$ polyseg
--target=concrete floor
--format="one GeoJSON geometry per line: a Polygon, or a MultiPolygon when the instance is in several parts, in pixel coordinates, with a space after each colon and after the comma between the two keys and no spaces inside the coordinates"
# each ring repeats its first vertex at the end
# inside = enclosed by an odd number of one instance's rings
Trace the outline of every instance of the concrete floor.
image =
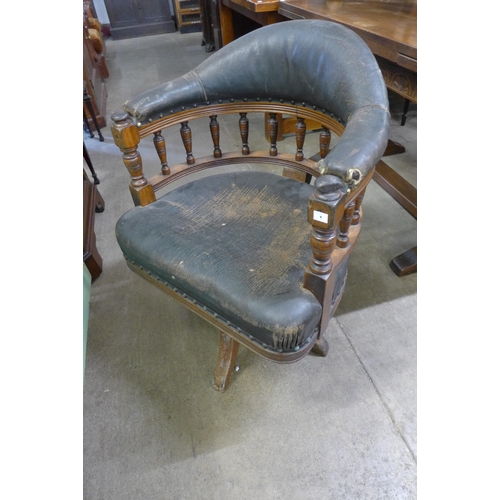
{"type": "MultiPolygon", "coordinates": [[[[107,126],[103,131],[105,142],[83,136],[101,182],[98,188],[106,203],[105,212],[96,215],[95,232],[105,271],[92,286],[84,390],[84,498],[90,500],[138,499],[229,499],[233,500],[416,499],[417,440],[416,339],[417,275],[397,278],[387,265],[393,257],[417,244],[417,222],[373,181],[364,199],[364,220],[361,236],[351,258],[345,295],[326,333],[331,353],[325,358],[310,356],[292,365],[278,365],[240,348],[239,367],[226,394],[218,394],[211,386],[218,346],[218,331],[132,273],[125,264],[113,233],[117,219],[133,206],[128,189],[129,177],[107,126]]],[[[137,93],[185,73],[210,56],[201,45],[201,34],[172,34],[107,42],[108,88],[107,117],[137,93]]],[[[391,95],[392,114],[391,138],[407,147],[405,153],[385,160],[416,186],[416,109],[411,107],[405,127],[399,126],[403,102],[391,95]]],[[[221,146],[229,150],[238,144],[237,125],[224,117],[221,129],[221,146]]],[[[193,125],[194,148],[210,141],[207,124],[193,125]]],[[[184,153],[176,135],[177,146],[166,136],[170,164],[181,161],[184,153]]],[[[140,144],[144,162],[159,166],[152,144],[140,144]]],[[[318,136],[314,133],[307,134],[305,154],[317,153],[318,136]]],[[[251,127],[260,128],[262,120],[251,117],[250,139],[257,138],[251,127]]],[[[293,148],[293,137],[278,144],[279,149],[293,148]]]]}

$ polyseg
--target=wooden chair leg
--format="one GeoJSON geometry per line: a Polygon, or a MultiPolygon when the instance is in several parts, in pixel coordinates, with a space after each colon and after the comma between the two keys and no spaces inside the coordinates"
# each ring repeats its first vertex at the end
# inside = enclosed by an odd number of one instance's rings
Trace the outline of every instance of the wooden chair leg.
{"type": "Polygon", "coordinates": [[[214,380],[213,382],[216,389],[221,392],[224,392],[229,384],[232,375],[235,367],[239,347],[239,343],[224,333],[220,331],[220,340],[218,357],[216,367],[214,380]]]}
{"type": "Polygon", "coordinates": [[[329,348],[329,346],[325,338],[321,336],[321,338],[317,340],[311,351],[311,353],[324,357],[328,354],[329,348]]]}

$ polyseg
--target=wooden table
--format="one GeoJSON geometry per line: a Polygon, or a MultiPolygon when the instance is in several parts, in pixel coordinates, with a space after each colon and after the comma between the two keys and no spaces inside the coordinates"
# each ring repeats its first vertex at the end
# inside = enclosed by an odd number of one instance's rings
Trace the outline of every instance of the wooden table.
{"type": "MultiPolygon", "coordinates": [[[[292,19],[320,19],[333,21],[345,25],[357,33],[367,44],[377,58],[385,82],[388,88],[412,102],[417,103],[417,0],[261,0],[219,0],[221,21],[222,42],[225,46],[243,33],[238,33],[237,18],[233,16],[233,11],[245,16],[257,25],[265,25],[292,19]]],[[[384,162],[380,161],[377,165],[373,179],[382,187],[415,218],[417,218],[417,189],[384,162]]],[[[416,272],[417,252],[415,247],[392,259],[390,266],[399,277],[416,272]]],[[[403,146],[390,142],[384,156],[405,152],[403,146]]]]}
{"type": "Polygon", "coordinates": [[[365,41],[377,58],[381,67],[388,88],[401,95],[413,102],[417,102],[417,87],[416,83],[417,63],[417,0],[358,0],[354,1],[330,0],[286,0],[279,2],[278,13],[289,19],[319,19],[335,21],[348,27],[357,33],[365,41]]]}
{"type": "Polygon", "coordinates": [[[218,0],[219,15],[222,46],[226,45],[236,38],[257,27],[288,20],[288,18],[278,14],[279,0],[218,0]]]}

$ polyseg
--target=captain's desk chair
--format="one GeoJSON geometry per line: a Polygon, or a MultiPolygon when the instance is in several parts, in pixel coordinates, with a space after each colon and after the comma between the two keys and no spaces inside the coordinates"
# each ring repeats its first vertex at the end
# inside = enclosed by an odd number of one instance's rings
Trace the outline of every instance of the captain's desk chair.
{"type": "MultiPolygon", "coordinates": [[[[353,31],[332,22],[299,19],[264,27],[230,43],[187,74],[135,97],[124,105],[123,111],[112,115],[112,132],[131,177],[130,190],[136,206],[121,217],[115,231],[129,268],[176,299],[220,330],[220,346],[214,383],[218,390],[225,390],[234,368],[239,344],[275,362],[286,363],[297,361],[312,351],[325,356],[329,348],[323,335],[344,291],[349,256],[360,232],[361,202],[367,185],[387,143],[389,123],[387,91],[376,61],[368,47],[353,31]],[[275,164],[283,167],[286,177],[265,171],[242,171],[208,176],[188,183],[156,198],[157,191],[183,176],[216,166],[246,163],[275,164]],[[271,142],[269,151],[253,151],[248,142],[248,112],[269,112],[268,131],[271,142]],[[233,152],[220,151],[218,115],[235,113],[242,140],[241,150],[233,152]],[[296,154],[277,152],[277,113],[296,116],[296,154]],[[209,156],[195,158],[189,121],[205,117],[214,143],[209,156]],[[169,167],[162,129],[180,124],[180,135],[186,151],[186,162],[169,167]],[[138,143],[147,136],[152,136],[161,162],[161,173],[148,179],[144,176],[138,143]],[[322,124],[319,147],[322,159],[317,163],[304,157],[305,118],[322,124]],[[330,129],[342,137],[330,152],[330,129]],[[296,179],[316,178],[314,186],[296,179]]],[[[167,329],[165,336],[177,334],[167,329]]]]}

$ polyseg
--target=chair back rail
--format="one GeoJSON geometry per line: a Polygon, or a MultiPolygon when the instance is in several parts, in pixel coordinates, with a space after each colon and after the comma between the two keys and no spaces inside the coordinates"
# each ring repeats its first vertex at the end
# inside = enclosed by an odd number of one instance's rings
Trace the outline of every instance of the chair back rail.
{"type": "Polygon", "coordinates": [[[115,113],[112,117],[112,130],[116,141],[123,153],[123,160],[132,177],[130,187],[134,201],[141,205],[149,204],[156,199],[151,196],[144,196],[145,186],[152,185],[154,193],[177,179],[204,169],[234,163],[255,163],[280,165],[317,177],[321,174],[316,162],[304,157],[303,150],[305,135],[305,119],[315,120],[323,127],[319,135],[318,149],[321,159],[325,158],[330,149],[331,131],[340,136],[345,129],[335,117],[316,110],[294,105],[278,103],[233,103],[229,102],[183,110],[147,124],[138,123],[126,113],[115,113]],[[270,113],[272,117],[267,124],[272,141],[269,151],[252,151],[248,139],[250,126],[247,113],[270,113]],[[277,113],[295,116],[297,120],[296,129],[296,137],[297,149],[294,155],[279,152],[276,141],[278,123],[275,116],[277,113]],[[220,145],[220,128],[216,116],[236,114],[242,143],[240,151],[222,152],[220,145]],[[207,156],[196,158],[193,152],[196,142],[188,123],[203,118],[207,119],[213,142],[213,153],[211,157],[207,156]],[[153,142],[159,158],[160,166],[160,174],[147,179],[142,175],[142,159],[138,149],[139,141],[153,135],[153,142]],[[170,167],[168,161],[168,150],[163,131],[176,125],[180,126],[180,137],[186,151],[186,162],[170,167]],[[120,145],[124,138],[126,142],[120,145]],[[128,133],[122,134],[125,129],[128,133]]]}

